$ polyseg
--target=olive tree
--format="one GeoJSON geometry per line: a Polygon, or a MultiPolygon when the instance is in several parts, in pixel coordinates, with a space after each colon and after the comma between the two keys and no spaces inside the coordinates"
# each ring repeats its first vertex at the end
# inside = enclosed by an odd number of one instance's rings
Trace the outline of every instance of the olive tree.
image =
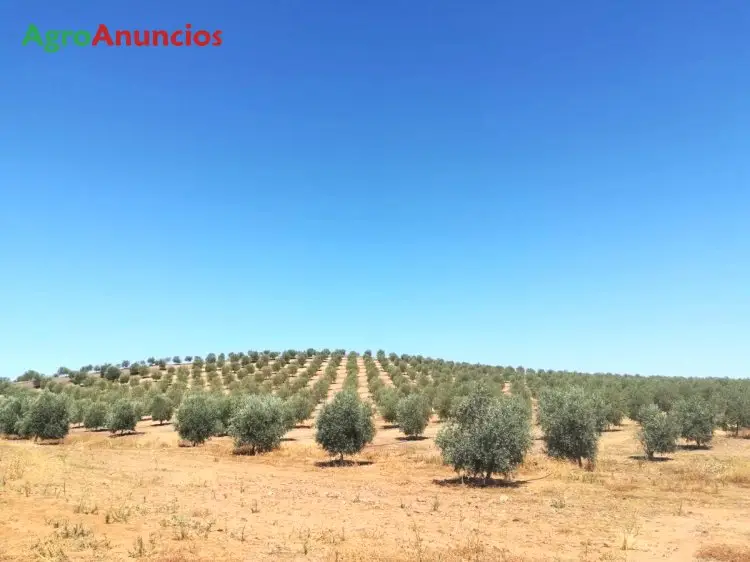
{"type": "Polygon", "coordinates": [[[270,451],[278,447],[283,436],[287,429],[285,422],[285,409],[283,401],[278,397],[271,395],[250,395],[244,399],[232,416],[229,427],[229,434],[233,437],[236,451],[254,454],[270,451]]]}
{"type": "Polygon", "coordinates": [[[82,424],[84,419],[85,413],[89,404],[89,399],[81,400],[69,399],[67,407],[68,405],[69,420],[72,425],[82,424]]]}
{"type": "Polygon", "coordinates": [[[44,390],[31,404],[23,421],[25,429],[34,440],[41,439],[62,439],[69,433],[69,419],[66,401],[63,397],[44,390]]]}
{"type": "Polygon", "coordinates": [[[726,401],[724,416],[724,423],[727,429],[733,432],[735,436],[738,436],[741,428],[750,427],[750,389],[737,386],[729,391],[726,401]]]}
{"type": "Polygon", "coordinates": [[[397,405],[397,422],[402,432],[409,437],[416,437],[422,435],[429,421],[431,413],[431,406],[429,400],[424,395],[418,394],[412,394],[401,399],[397,405]]]}
{"type": "Polygon", "coordinates": [[[0,401],[0,433],[5,435],[23,437],[29,436],[23,430],[24,425],[23,421],[29,405],[28,401],[21,397],[10,397],[0,401]]]}
{"type": "Polygon", "coordinates": [[[680,431],[680,436],[688,441],[694,441],[698,447],[704,446],[711,442],[713,437],[714,425],[714,413],[709,403],[697,397],[678,401],[674,406],[673,411],[678,426],[680,431]]]}
{"type": "Polygon", "coordinates": [[[95,430],[106,426],[107,422],[108,409],[106,404],[100,401],[90,403],[84,415],[83,424],[86,429],[95,430]]]}
{"type": "Polygon", "coordinates": [[[453,409],[454,393],[452,386],[448,383],[441,383],[435,390],[435,396],[433,401],[433,405],[437,413],[441,420],[445,420],[449,418],[453,409]]]}
{"type": "Polygon", "coordinates": [[[176,428],[181,439],[188,441],[195,446],[203,443],[214,434],[218,417],[214,407],[213,401],[203,393],[194,393],[185,397],[180,404],[176,416],[176,428]]]}
{"type": "Polygon", "coordinates": [[[674,452],[677,447],[677,440],[681,429],[675,419],[674,415],[665,413],[655,403],[641,408],[638,415],[641,427],[638,434],[638,439],[642,446],[645,454],[649,460],[653,460],[655,453],[665,453],[674,452]]]}
{"type": "Polygon", "coordinates": [[[153,421],[157,421],[161,424],[172,419],[173,412],[173,403],[168,397],[163,394],[159,393],[152,398],[150,405],[150,413],[153,421]]]}
{"type": "Polygon", "coordinates": [[[598,393],[592,393],[589,397],[595,416],[597,431],[600,433],[606,430],[610,426],[609,415],[609,406],[602,395],[598,393]]]}
{"type": "Polygon", "coordinates": [[[631,419],[635,421],[640,421],[639,418],[640,413],[645,406],[647,406],[653,402],[653,394],[645,387],[644,383],[638,383],[640,384],[630,386],[626,400],[626,408],[628,416],[631,419]]]}
{"type": "Polygon", "coordinates": [[[539,422],[542,429],[548,455],[557,458],[565,458],[575,461],[582,467],[584,459],[594,463],[598,449],[598,441],[602,428],[602,415],[595,402],[580,388],[572,387],[567,389],[548,390],[542,393],[539,400],[539,422]]]}
{"type": "Polygon", "coordinates": [[[319,414],[316,423],[316,442],[326,451],[333,456],[339,455],[339,461],[343,463],[344,455],[351,455],[359,452],[374,439],[375,429],[373,418],[373,410],[371,405],[360,400],[356,392],[348,391],[342,391],[335,395],[332,401],[324,405],[319,414]]]}
{"type": "Polygon", "coordinates": [[[239,404],[237,396],[227,396],[222,393],[213,393],[210,398],[211,402],[211,408],[215,417],[214,436],[225,436],[228,432],[232,417],[239,404]]]}
{"type": "Polygon", "coordinates": [[[441,429],[436,438],[436,445],[440,449],[444,463],[451,465],[462,476],[466,474],[473,478],[481,477],[488,483],[494,473],[502,474],[507,480],[522,462],[532,443],[531,422],[528,409],[521,399],[516,397],[492,397],[484,386],[479,386],[458,402],[450,418],[441,429]]]}
{"type": "Polygon", "coordinates": [[[114,381],[119,379],[121,372],[119,368],[113,365],[109,365],[103,370],[102,375],[105,378],[110,381],[114,381]]]}
{"type": "Polygon", "coordinates": [[[303,390],[287,399],[285,406],[288,412],[288,418],[292,426],[301,423],[310,418],[314,410],[315,405],[312,399],[311,392],[304,388],[303,390]]]}
{"type": "Polygon", "coordinates": [[[138,420],[138,414],[134,405],[130,400],[124,399],[119,399],[110,408],[107,418],[107,429],[112,433],[120,432],[121,435],[126,431],[135,431],[136,424],[138,420]]]}
{"type": "Polygon", "coordinates": [[[393,388],[386,387],[381,389],[377,396],[377,405],[381,416],[385,422],[391,424],[397,422],[397,410],[400,397],[397,390],[393,388]]]}
{"type": "Polygon", "coordinates": [[[184,394],[186,390],[184,383],[179,382],[175,384],[170,386],[165,393],[168,398],[176,405],[181,403],[184,394]]]}
{"type": "Polygon", "coordinates": [[[624,397],[622,393],[612,388],[605,390],[603,397],[606,407],[606,418],[608,426],[620,426],[625,415],[625,411],[624,397]]]}

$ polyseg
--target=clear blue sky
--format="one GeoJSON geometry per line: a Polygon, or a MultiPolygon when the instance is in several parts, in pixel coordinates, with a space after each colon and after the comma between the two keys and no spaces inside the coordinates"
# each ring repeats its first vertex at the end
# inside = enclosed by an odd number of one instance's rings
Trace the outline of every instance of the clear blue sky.
{"type": "Polygon", "coordinates": [[[744,0],[599,2],[379,1],[60,1],[4,0],[0,17],[0,375],[15,377],[29,367],[49,373],[60,366],[170,355],[271,348],[367,348],[505,365],[649,374],[750,376],[750,4],[744,0]],[[186,23],[224,32],[221,48],[73,48],[50,54],[20,43],[29,23],[42,29],[151,28],[181,29],[186,23]]]}

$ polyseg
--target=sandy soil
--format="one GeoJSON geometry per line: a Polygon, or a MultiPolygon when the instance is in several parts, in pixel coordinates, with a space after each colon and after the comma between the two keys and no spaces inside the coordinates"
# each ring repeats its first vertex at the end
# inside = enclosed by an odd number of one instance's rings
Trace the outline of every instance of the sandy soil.
{"type": "Polygon", "coordinates": [[[439,424],[431,424],[424,441],[402,441],[397,429],[379,431],[376,439],[351,466],[331,467],[312,441],[312,429],[295,429],[279,451],[260,457],[234,457],[229,438],[213,439],[203,447],[181,448],[173,428],[143,421],[136,435],[117,437],[74,429],[62,445],[44,445],[23,441],[0,441],[0,560],[374,560],[378,561],[447,560],[617,560],[638,561],[710,559],[730,562],[750,559],[750,440],[717,437],[712,450],[680,450],[664,463],[639,461],[634,424],[603,434],[599,463],[591,473],[564,462],[551,461],[537,451],[531,454],[512,485],[479,488],[461,484],[450,469],[442,466],[432,440],[439,424]]]}

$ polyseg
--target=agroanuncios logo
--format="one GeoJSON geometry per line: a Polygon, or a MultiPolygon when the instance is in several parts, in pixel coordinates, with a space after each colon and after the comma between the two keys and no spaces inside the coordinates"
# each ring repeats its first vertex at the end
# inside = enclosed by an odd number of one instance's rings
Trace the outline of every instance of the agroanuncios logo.
{"type": "Polygon", "coordinates": [[[90,46],[95,47],[101,45],[112,47],[141,47],[154,46],[195,47],[222,46],[222,30],[209,31],[204,29],[194,30],[189,23],[182,29],[169,31],[161,29],[157,30],[126,30],[118,29],[111,31],[106,24],[100,24],[94,33],[84,30],[48,30],[42,33],[38,27],[32,24],[27,29],[23,39],[22,45],[35,44],[43,48],[45,52],[53,53],[70,45],[81,47],[90,46]]]}

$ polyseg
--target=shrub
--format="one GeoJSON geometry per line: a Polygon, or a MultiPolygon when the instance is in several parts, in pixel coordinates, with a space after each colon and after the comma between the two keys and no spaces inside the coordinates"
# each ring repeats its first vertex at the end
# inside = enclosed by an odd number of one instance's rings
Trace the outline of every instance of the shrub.
{"type": "Polygon", "coordinates": [[[18,381],[39,381],[43,378],[42,374],[34,370],[28,370],[15,379],[18,381]]]}
{"type": "Polygon", "coordinates": [[[373,440],[375,433],[375,427],[373,421],[373,413],[371,405],[367,403],[363,403],[355,392],[339,392],[330,403],[325,404],[319,414],[316,423],[316,442],[331,455],[338,455],[341,462],[343,462],[344,455],[351,455],[357,453],[373,440]]]}
{"type": "Polygon", "coordinates": [[[103,377],[110,381],[114,381],[119,379],[121,373],[120,369],[113,365],[109,365],[103,372],[103,377]]]}
{"type": "Polygon", "coordinates": [[[655,453],[667,453],[675,451],[680,430],[673,415],[661,411],[657,405],[653,404],[641,409],[638,415],[641,426],[638,437],[646,456],[649,460],[653,460],[655,453]]]}
{"type": "Polygon", "coordinates": [[[168,397],[162,394],[158,394],[152,398],[150,406],[150,412],[153,421],[157,421],[161,424],[172,419],[173,412],[173,403],[168,397]]]}
{"type": "Polygon", "coordinates": [[[502,474],[508,479],[512,473],[522,462],[532,443],[531,422],[528,409],[521,399],[516,397],[505,397],[495,398],[489,395],[486,388],[479,386],[467,397],[463,399],[455,410],[454,415],[439,432],[435,443],[441,451],[444,463],[452,465],[457,473],[465,473],[472,477],[483,476],[486,484],[495,472],[502,474]]]}
{"type": "Polygon", "coordinates": [[[93,402],[88,407],[84,415],[83,423],[85,428],[91,430],[95,430],[104,427],[107,423],[107,416],[108,412],[106,404],[102,402],[93,402]]]}
{"type": "Polygon", "coordinates": [[[229,429],[229,434],[233,437],[236,450],[249,449],[250,454],[263,453],[277,448],[286,430],[284,416],[285,412],[284,403],[280,398],[270,395],[252,395],[245,398],[231,418],[229,429]]]}
{"type": "Polygon", "coordinates": [[[709,403],[697,397],[685,400],[681,400],[674,405],[674,411],[676,422],[680,430],[680,436],[689,441],[694,441],[698,447],[709,444],[713,438],[714,422],[714,414],[709,403]]]}
{"type": "Polygon", "coordinates": [[[138,420],[137,412],[132,402],[125,399],[120,399],[113,404],[107,416],[107,427],[110,432],[114,433],[119,431],[121,434],[127,431],[134,431],[138,420]]]}
{"type": "Polygon", "coordinates": [[[386,388],[388,387],[382,389],[378,396],[378,409],[383,420],[387,423],[391,424],[396,422],[398,415],[398,405],[400,397],[397,391],[393,388],[386,388]]]}
{"type": "Polygon", "coordinates": [[[574,387],[566,390],[549,390],[542,393],[539,402],[539,422],[544,434],[543,438],[549,455],[556,458],[566,458],[577,462],[580,467],[584,458],[593,463],[597,454],[600,431],[602,421],[601,412],[598,412],[595,404],[580,388],[574,387]]]}
{"type": "Polygon", "coordinates": [[[85,370],[80,370],[71,375],[70,379],[73,384],[80,385],[84,385],[86,381],[89,377],[88,376],[88,372],[85,370]]]}
{"type": "Polygon", "coordinates": [[[418,394],[413,394],[399,400],[397,407],[397,421],[402,432],[409,437],[415,437],[421,435],[427,426],[431,413],[431,406],[429,401],[425,396],[418,394]]]}
{"type": "Polygon", "coordinates": [[[176,428],[180,437],[185,440],[191,442],[193,446],[204,443],[208,439],[214,434],[217,420],[217,415],[213,407],[213,403],[208,396],[202,393],[193,393],[184,398],[177,411],[176,418],[176,428]]]}
{"type": "Polygon", "coordinates": [[[32,403],[23,421],[24,430],[35,439],[63,439],[69,432],[69,418],[65,399],[61,396],[45,391],[40,394],[32,403]]]}

